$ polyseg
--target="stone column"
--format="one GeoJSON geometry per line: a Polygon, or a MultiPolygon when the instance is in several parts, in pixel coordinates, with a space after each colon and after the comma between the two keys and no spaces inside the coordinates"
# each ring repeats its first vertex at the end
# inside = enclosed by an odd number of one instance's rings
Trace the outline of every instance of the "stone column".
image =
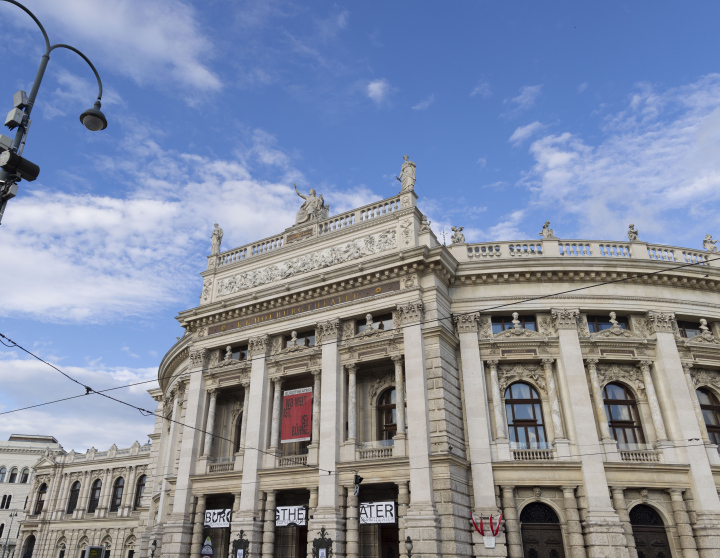
{"type": "Polygon", "coordinates": [[[247,441],[244,458],[239,511],[233,518],[231,528],[234,533],[244,529],[250,543],[250,555],[257,557],[262,553],[262,519],[259,512],[260,506],[260,495],[258,470],[261,464],[262,452],[265,448],[268,431],[268,418],[266,410],[271,403],[266,359],[269,347],[268,335],[249,339],[249,356],[252,360],[249,404],[247,412],[248,418],[253,417],[248,422],[246,431],[247,441]]]}
{"type": "Polygon", "coordinates": [[[203,543],[204,517],[206,509],[206,496],[203,494],[198,496],[195,514],[190,552],[190,556],[195,557],[201,556],[200,555],[203,543]]]}
{"type": "Polygon", "coordinates": [[[129,515],[132,508],[132,500],[137,472],[137,466],[131,466],[129,469],[129,473],[128,478],[125,479],[125,484],[121,501],[121,506],[119,510],[120,514],[124,516],[129,515]]]}
{"type": "Polygon", "coordinates": [[[274,455],[278,454],[280,443],[281,411],[281,395],[283,379],[281,378],[273,378],[272,380],[274,387],[272,414],[271,437],[269,452],[274,455]]]}
{"type": "Polygon", "coordinates": [[[698,558],[699,555],[697,549],[690,520],[683,497],[684,490],[675,488],[667,489],[671,497],[674,518],[682,550],[683,558],[698,558]]]}
{"type": "Polygon", "coordinates": [[[210,398],[207,415],[204,449],[203,450],[203,456],[209,457],[211,453],[213,437],[214,425],[215,421],[216,403],[218,392],[214,387],[208,390],[210,398]]]}
{"type": "Polygon", "coordinates": [[[649,361],[642,361],[636,366],[641,370],[647,398],[651,413],[652,419],[658,442],[667,442],[668,439],[659,404],[651,374],[649,361]]]}
{"type": "Polygon", "coordinates": [[[513,490],[513,486],[501,486],[502,494],[503,516],[504,514],[506,543],[509,558],[523,558],[522,540],[521,535],[518,514],[513,490]]]}
{"type": "Polygon", "coordinates": [[[508,441],[506,422],[506,418],[502,402],[502,395],[500,391],[497,366],[498,366],[499,360],[489,360],[487,363],[490,371],[491,389],[493,404],[493,413],[495,425],[495,436],[496,440],[501,440],[508,441]]]}
{"type": "MultiPolygon", "coordinates": [[[[243,469],[244,461],[244,449],[246,444],[247,426],[249,419],[248,413],[250,402],[249,404],[250,394],[250,384],[249,380],[245,380],[241,384],[244,390],[244,398],[242,414],[242,418],[239,447],[235,455],[234,471],[238,471],[243,469]]],[[[239,504],[239,497],[235,503],[239,504]]]]}
{"type": "Polygon", "coordinates": [[[356,373],[357,368],[355,364],[349,364],[344,366],[348,372],[348,442],[356,443],[357,439],[357,396],[356,373]]]}
{"type": "Polygon", "coordinates": [[[613,506],[619,518],[625,532],[627,548],[629,552],[630,558],[638,558],[635,541],[624,495],[625,487],[611,486],[613,506]]]}
{"type": "Polygon", "coordinates": [[[688,388],[691,395],[691,399],[701,433],[703,442],[707,444],[710,442],[705,421],[696,392],[696,388],[691,373],[692,363],[682,363],[683,370],[688,388]]]}
{"type": "Polygon", "coordinates": [[[597,435],[597,429],[577,329],[578,309],[552,309],[551,314],[558,334],[560,357],[558,364],[559,373],[564,374],[570,398],[569,403],[568,429],[574,429],[573,440],[582,440],[583,445],[580,455],[584,492],[587,499],[587,521],[585,525],[585,539],[589,557],[611,555],[623,558],[628,557],[624,532],[610,499],[601,445],[597,435]]]}
{"type": "Polygon", "coordinates": [[[102,483],[100,501],[94,517],[106,517],[109,506],[109,503],[113,489],[113,478],[111,474],[111,469],[106,469],[102,483]]]}
{"type": "Polygon", "coordinates": [[[400,544],[399,555],[401,557],[407,557],[407,552],[404,545],[406,539],[405,516],[407,515],[410,498],[409,491],[409,483],[406,481],[397,482],[398,488],[398,532],[400,544]]]}
{"type": "Polygon", "coordinates": [[[354,488],[349,488],[347,500],[346,543],[346,552],[347,558],[358,558],[359,554],[359,498],[352,492],[354,488]]]}
{"type": "Polygon", "coordinates": [[[672,313],[648,312],[647,321],[651,331],[655,331],[657,359],[655,363],[655,384],[669,437],[674,443],[680,462],[690,464],[689,478],[697,519],[693,526],[700,556],[704,558],[717,555],[717,550],[720,546],[720,499],[715,485],[709,460],[704,444],[693,440],[701,440],[702,436],[677,348],[674,332],[675,317],[672,313]]]}
{"type": "Polygon", "coordinates": [[[556,384],[553,372],[553,365],[554,359],[542,359],[544,369],[552,420],[554,435],[553,444],[560,459],[570,459],[569,442],[565,436],[558,395],[556,384]]]}
{"type": "Polygon", "coordinates": [[[65,495],[68,491],[68,486],[70,475],[68,474],[60,474],[60,481],[58,491],[52,502],[52,515],[51,519],[62,518],[65,512],[67,504],[67,499],[65,495]]]}
{"type": "Polygon", "coordinates": [[[576,486],[561,486],[564,498],[564,507],[567,525],[567,537],[569,549],[568,553],[570,558],[586,558],[587,554],[585,549],[584,542],[575,493],[576,486]]]}
{"type": "Polygon", "coordinates": [[[170,473],[174,443],[179,428],[178,413],[180,398],[180,393],[176,386],[170,393],[172,400],[172,410],[170,423],[165,446],[165,454],[162,458],[162,462],[159,464],[159,468],[164,471],[161,479],[160,496],[158,504],[158,509],[157,524],[162,525],[165,523],[167,506],[165,501],[169,490],[168,483],[166,479],[170,473]]]}
{"type": "MultiPolygon", "coordinates": [[[[73,514],[73,518],[77,514],[81,513],[83,514],[87,512],[88,498],[89,493],[93,480],[91,476],[89,471],[85,471],[81,473],[82,477],[79,479],[81,482],[81,492],[76,510],[76,514],[73,514]]],[[[32,508],[28,511],[31,512],[32,508]]]]}
{"type": "Polygon", "coordinates": [[[621,459],[617,446],[616,440],[612,437],[609,429],[609,425],[604,405],[604,399],[597,373],[597,369],[598,359],[587,359],[586,361],[593,401],[599,427],[601,438],[601,442],[604,448],[606,459],[608,461],[620,461],[621,459]]]}
{"type": "Polygon", "coordinates": [[[276,494],[275,490],[266,491],[267,497],[265,511],[265,518],[263,534],[262,558],[274,558],[275,554],[275,536],[276,502],[276,494]]]}
{"type": "MultiPolygon", "coordinates": [[[[318,504],[318,487],[310,487],[309,505],[308,516],[313,515],[316,508],[318,504]]],[[[308,532],[307,557],[312,557],[313,541],[313,537],[310,536],[310,529],[308,532]]],[[[307,525],[310,525],[309,520],[307,525]]]]}
{"type": "Polygon", "coordinates": [[[433,479],[429,456],[430,452],[430,436],[426,360],[423,331],[424,307],[422,301],[418,300],[413,302],[397,305],[397,311],[402,321],[405,352],[406,387],[408,403],[408,440],[411,500],[406,519],[406,531],[414,542],[413,556],[417,558],[434,558],[442,554],[441,546],[440,523],[434,501],[433,479]]]}
{"type": "Polygon", "coordinates": [[[405,409],[405,390],[403,378],[403,356],[393,356],[391,358],[395,366],[395,383],[396,401],[397,431],[394,439],[393,456],[402,457],[406,456],[406,432],[405,409]]]}
{"type": "MultiPolygon", "coordinates": [[[[485,375],[478,345],[478,335],[479,313],[455,315],[454,320],[460,343],[460,354],[462,362],[463,403],[467,426],[466,442],[468,451],[467,459],[471,462],[471,471],[474,506],[473,510],[477,516],[482,513],[487,518],[491,514],[497,516],[498,512],[493,480],[492,457],[490,449],[491,431],[485,375]]],[[[472,535],[473,541],[477,548],[484,548],[480,535],[473,528],[472,535]]],[[[504,542],[500,536],[496,543],[499,554],[504,554],[504,542]]]]}
{"type": "Polygon", "coordinates": [[[321,388],[321,370],[312,370],[313,380],[312,420],[312,427],[311,442],[308,447],[308,452],[307,465],[318,465],[318,459],[319,444],[320,430],[321,388]]]}

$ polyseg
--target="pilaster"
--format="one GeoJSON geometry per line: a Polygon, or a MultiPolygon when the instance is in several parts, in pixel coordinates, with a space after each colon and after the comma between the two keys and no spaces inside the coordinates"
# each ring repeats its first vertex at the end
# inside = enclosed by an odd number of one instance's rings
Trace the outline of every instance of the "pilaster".
{"type": "Polygon", "coordinates": [[[502,501],[506,542],[509,558],[523,558],[522,540],[521,536],[519,520],[513,486],[502,486],[502,501]]]}

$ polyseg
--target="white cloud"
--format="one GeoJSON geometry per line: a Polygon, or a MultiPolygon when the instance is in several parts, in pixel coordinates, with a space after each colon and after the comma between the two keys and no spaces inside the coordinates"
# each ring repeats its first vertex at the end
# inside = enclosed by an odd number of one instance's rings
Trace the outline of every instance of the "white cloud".
{"type": "Polygon", "coordinates": [[[479,82],[475,87],[470,94],[471,97],[479,95],[484,98],[490,97],[492,95],[489,83],[485,82],[479,82]]]}
{"type": "Polygon", "coordinates": [[[598,145],[590,145],[581,138],[569,132],[545,136],[531,144],[530,151],[537,163],[521,182],[537,194],[535,201],[576,218],[578,238],[623,238],[628,223],[635,223],[644,239],[668,244],[698,246],[703,235],[709,232],[717,233],[720,222],[718,203],[720,199],[720,159],[716,156],[720,149],[720,74],[711,74],[685,86],[659,91],[646,84],[640,86],[624,110],[608,116],[603,127],[604,137],[598,145]]]}
{"type": "MultiPolygon", "coordinates": [[[[55,28],[53,35],[73,37],[73,45],[88,53],[94,53],[90,58],[106,74],[110,69],[128,76],[139,83],[150,83],[167,87],[172,83],[183,87],[186,98],[194,98],[199,92],[219,90],[222,85],[220,79],[206,64],[213,57],[213,43],[199,25],[201,13],[188,3],[180,0],[65,0],[61,3],[54,0],[36,0],[32,5],[32,9],[48,28],[55,28]]],[[[14,18],[20,26],[34,27],[34,23],[14,6],[4,8],[4,13],[14,18]]]]}
{"type": "Polygon", "coordinates": [[[538,121],[536,121],[526,125],[518,127],[513,133],[509,139],[509,142],[513,143],[516,147],[524,141],[545,127],[545,126],[538,121]]]}
{"type": "MultiPolygon", "coordinates": [[[[135,189],[124,199],[85,193],[71,194],[34,187],[11,202],[3,221],[4,242],[0,243],[0,260],[13,272],[0,274],[0,316],[24,316],[51,322],[97,322],[145,314],[200,294],[199,270],[205,269],[212,223],[219,222],[225,231],[223,247],[228,249],[275,234],[292,225],[300,202],[291,185],[294,180],[305,190],[303,174],[291,165],[289,156],[276,145],[275,137],[257,129],[235,160],[223,160],[164,150],[150,139],[129,138],[122,142],[131,153],[99,160],[106,177],[134,183],[135,189]],[[266,174],[280,173],[276,181],[255,178],[249,168],[261,165],[266,174]],[[140,163],[128,167],[130,160],[140,163]]],[[[378,198],[364,186],[343,191],[324,184],[320,189],[335,214],[378,198]]]]}
{"type": "Polygon", "coordinates": [[[588,86],[588,82],[583,82],[577,86],[577,92],[580,93],[584,92],[587,88],[588,86]]]}
{"type": "Polygon", "coordinates": [[[417,110],[422,111],[426,110],[434,103],[435,97],[434,99],[434,94],[431,94],[428,98],[420,102],[412,107],[413,110],[417,110]]]}
{"type": "Polygon", "coordinates": [[[487,164],[487,162],[486,158],[482,157],[475,162],[481,167],[479,168],[485,168],[487,164]]]}
{"type": "Polygon", "coordinates": [[[384,79],[377,79],[379,80],[374,80],[368,83],[366,91],[368,97],[376,103],[380,104],[384,102],[390,94],[392,89],[389,83],[384,79]]]}
{"type": "Polygon", "coordinates": [[[503,103],[515,105],[513,111],[518,111],[527,109],[533,106],[537,98],[541,93],[543,85],[522,86],[518,95],[510,99],[505,99],[503,103]]]}

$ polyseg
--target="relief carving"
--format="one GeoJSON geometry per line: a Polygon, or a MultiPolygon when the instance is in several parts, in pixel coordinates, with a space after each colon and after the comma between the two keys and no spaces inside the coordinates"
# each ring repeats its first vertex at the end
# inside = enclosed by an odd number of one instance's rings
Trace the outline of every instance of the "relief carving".
{"type": "Polygon", "coordinates": [[[666,332],[673,333],[675,328],[675,316],[673,313],[669,313],[649,311],[646,316],[648,329],[651,332],[666,332]]]}
{"type": "Polygon", "coordinates": [[[528,380],[535,384],[541,391],[546,391],[546,385],[544,371],[540,366],[532,364],[508,364],[510,365],[501,364],[498,368],[498,377],[500,390],[503,394],[508,386],[515,381],[524,380],[528,380]]]}
{"type": "Polygon", "coordinates": [[[552,309],[551,314],[554,324],[556,330],[565,329],[577,329],[577,321],[580,314],[578,309],[552,309]]]}
{"type": "Polygon", "coordinates": [[[479,313],[467,313],[453,316],[453,320],[455,324],[457,334],[466,333],[473,333],[477,332],[480,319],[479,313]]]}
{"type": "Polygon", "coordinates": [[[343,323],[342,337],[344,340],[351,339],[355,334],[355,324],[354,320],[350,320],[343,323]]]}
{"type": "Polygon", "coordinates": [[[720,389],[720,373],[705,369],[694,369],[690,372],[695,388],[703,386],[713,386],[720,389]]]}
{"type": "Polygon", "coordinates": [[[318,322],[316,330],[316,339],[318,335],[322,342],[330,342],[339,340],[340,330],[340,319],[335,319],[324,322],[318,322]]]}
{"type": "Polygon", "coordinates": [[[190,351],[189,356],[191,363],[192,367],[197,367],[204,366],[207,356],[207,350],[203,348],[204,349],[199,349],[194,351],[190,351]]]}
{"type": "Polygon", "coordinates": [[[249,339],[249,354],[255,356],[259,356],[266,355],[267,353],[269,342],[269,337],[266,335],[265,335],[249,339]]]}
{"type": "Polygon", "coordinates": [[[397,310],[403,323],[404,324],[408,325],[422,322],[424,318],[424,306],[421,300],[417,301],[398,305],[397,310]]]}
{"type": "Polygon", "coordinates": [[[597,374],[600,385],[602,389],[605,385],[614,381],[620,381],[628,384],[634,387],[639,397],[644,399],[645,395],[645,384],[637,367],[632,365],[620,364],[599,364],[597,367],[597,374]]]}

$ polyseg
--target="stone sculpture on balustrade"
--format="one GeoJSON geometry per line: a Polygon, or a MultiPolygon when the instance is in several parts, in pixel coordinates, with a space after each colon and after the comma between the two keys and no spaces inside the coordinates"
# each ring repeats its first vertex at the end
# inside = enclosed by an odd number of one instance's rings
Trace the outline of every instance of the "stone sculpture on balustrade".
{"type": "Polygon", "coordinates": [[[401,193],[414,191],[414,186],[416,179],[416,164],[409,160],[409,155],[404,155],[404,162],[401,168],[400,176],[395,177],[401,182],[401,193]]]}
{"type": "Polygon", "coordinates": [[[636,229],[634,224],[630,224],[629,227],[627,234],[630,242],[634,242],[639,240],[639,231],[636,229]]]}
{"type": "Polygon", "coordinates": [[[703,242],[703,249],[709,252],[718,252],[718,249],[716,245],[717,240],[713,239],[712,235],[707,234],[703,242]]]}
{"type": "Polygon", "coordinates": [[[294,184],[295,190],[298,196],[302,198],[304,201],[296,216],[296,225],[307,222],[316,221],[328,218],[330,209],[329,205],[325,203],[322,194],[316,196],[316,191],[311,188],[307,197],[298,191],[296,184],[294,184]]]}
{"type": "Polygon", "coordinates": [[[451,243],[454,244],[465,243],[466,241],[464,234],[462,234],[464,227],[456,227],[454,226],[450,228],[453,232],[451,239],[451,243]]]}
{"type": "Polygon", "coordinates": [[[223,236],[223,229],[219,227],[220,226],[215,222],[211,237],[211,255],[216,255],[220,253],[220,249],[223,236]]]}
{"type": "Polygon", "coordinates": [[[542,228],[542,230],[539,234],[540,237],[546,239],[553,239],[557,238],[554,235],[553,230],[549,228],[550,222],[551,221],[546,221],[542,228]]]}

